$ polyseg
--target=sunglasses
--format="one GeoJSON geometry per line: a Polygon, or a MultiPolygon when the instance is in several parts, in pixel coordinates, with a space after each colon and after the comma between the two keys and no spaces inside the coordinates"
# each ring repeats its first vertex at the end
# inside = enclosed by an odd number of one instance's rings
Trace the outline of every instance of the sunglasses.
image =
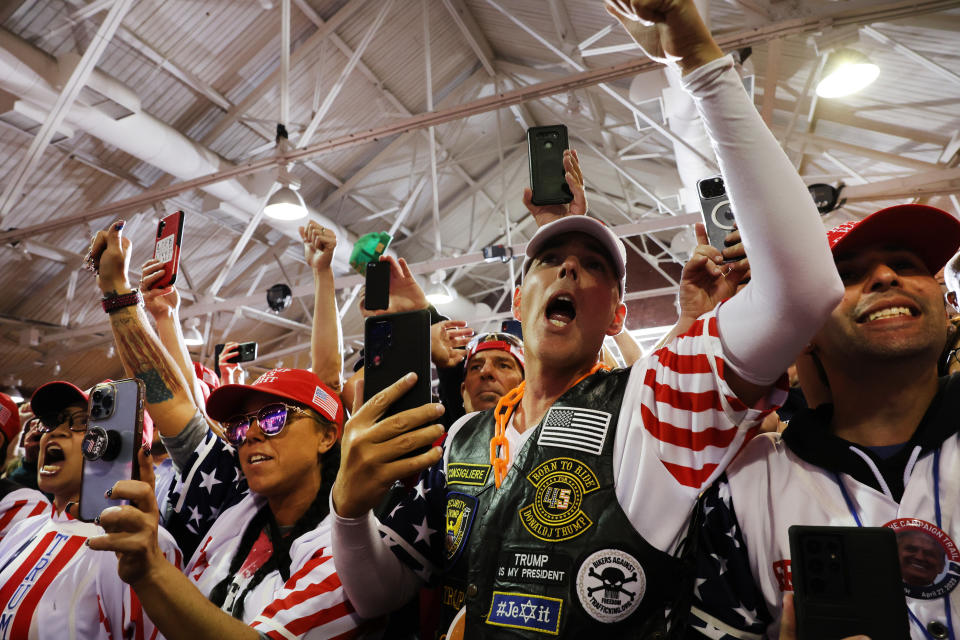
{"type": "Polygon", "coordinates": [[[275,403],[264,406],[255,413],[237,415],[221,423],[223,425],[228,442],[235,446],[242,444],[251,425],[252,419],[255,417],[262,433],[267,436],[275,436],[279,434],[286,424],[289,412],[293,412],[319,419],[312,411],[297,406],[280,403],[275,403]]]}
{"type": "Polygon", "coordinates": [[[39,418],[39,424],[35,426],[39,432],[44,433],[52,432],[65,423],[70,431],[78,432],[82,432],[86,431],[88,423],[88,414],[84,411],[65,412],[65,411],[58,414],[54,417],[43,418],[39,418]]]}

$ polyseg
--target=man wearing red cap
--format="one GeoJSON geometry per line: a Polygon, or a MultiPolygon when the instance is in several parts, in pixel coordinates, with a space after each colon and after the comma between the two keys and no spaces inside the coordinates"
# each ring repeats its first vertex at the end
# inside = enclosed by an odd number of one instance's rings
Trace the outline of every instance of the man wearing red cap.
{"type": "Polygon", "coordinates": [[[467,345],[464,369],[464,377],[460,390],[465,411],[469,413],[494,408],[501,397],[521,383],[524,376],[524,364],[523,345],[519,338],[511,334],[499,332],[481,334],[472,339],[467,345]]]}
{"type": "MultiPolygon", "coordinates": [[[[944,558],[932,583],[921,587],[904,580],[913,639],[954,638],[960,629],[960,521],[957,470],[960,466],[960,440],[957,417],[960,413],[960,377],[938,377],[937,366],[947,333],[944,300],[934,276],[960,245],[960,221],[945,212],[929,206],[910,204],[883,209],[858,222],[843,224],[827,233],[834,259],[845,288],[845,296],[807,348],[832,396],[832,403],[799,412],[781,435],[767,434],[752,440],[717,483],[703,495],[705,520],[700,547],[694,625],[710,638],[776,637],[781,626],[789,627],[792,620],[781,620],[784,595],[793,591],[788,529],[791,525],[886,526],[897,532],[899,541],[910,540],[909,532],[926,532],[944,558]]],[[[910,553],[901,546],[901,555],[910,563],[910,553]]]]}

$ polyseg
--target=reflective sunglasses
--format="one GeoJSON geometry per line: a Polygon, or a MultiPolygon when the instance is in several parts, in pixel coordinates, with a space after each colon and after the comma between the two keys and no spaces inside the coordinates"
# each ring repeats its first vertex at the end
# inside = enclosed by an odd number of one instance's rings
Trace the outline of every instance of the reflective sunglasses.
{"type": "Polygon", "coordinates": [[[53,417],[39,418],[39,423],[36,428],[40,433],[48,433],[53,431],[61,425],[66,424],[69,430],[76,432],[82,432],[86,431],[88,423],[88,414],[84,411],[67,411],[65,410],[53,417]]]}
{"type": "Polygon", "coordinates": [[[234,446],[239,446],[245,439],[253,418],[256,418],[261,432],[267,436],[275,436],[279,434],[286,424],[289,412],[294,412],[320,420],[313,412],[307,409],[292,405],[287,405],[283,403],[275,403],[264,406],[255,413],[237,415],[221,423],[224,428],[227,440],[234,446]]]}

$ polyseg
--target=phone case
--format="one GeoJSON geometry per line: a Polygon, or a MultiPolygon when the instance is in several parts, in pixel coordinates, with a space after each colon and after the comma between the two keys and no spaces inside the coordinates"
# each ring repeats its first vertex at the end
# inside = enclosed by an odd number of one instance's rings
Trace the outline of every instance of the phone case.
{"type": "Polygon", "coordinates": [[[722,176],[716,176],[698,181],[697,187],[703,221],[708,236],[709,244],[722,251],[725,247],[724,237],[735,229],[735,222],[729,199],[726,193],[722,176]]]}
{"type": "Polygon", "coordinates": [[[428,310],[381,315],[365,319],[364,369],[364,401],[368,400],[413,370],[418,376],[416,385],[388,408],[383,418],[431,402],[430,337],[430,314],[428,310]]]}
{"type": "Polygon", "coordinates": [[[139,379],[125,379],[98,384],[90,391],[88,428],[81,445],[83,456],[79,519],[92,522],[105,508],[116,505],[117,501],[105,498],[105,492],[114,486],[117,481],[125,479],[139,479],[139,466],[136,453],[142,444],[144,385],[139,379]]]}
{"type": "Polygon", "coordinates": [[[364,307],[368,310],[382,310],[389,308],[389,294],[390,266],[389,262],[372,261],[367,263],[365,276],[364,307]]]}
{"type": "Polygon", "coordinates": [[[893,530],[886,527],[794,526],[789,527],[792,578],[799,640],[838,640],[862,633],[875,640],[909,640],[910,634],[908,614],[900,568],[897,540],[893,530]]]}
{"type": "Polygon", "coordinates": [[[564,150],[568,149],[568,133],[565,125],[556,125],[528,128],[527,133],[530,183],[533,194],[532,199],[533,204],[538,205],[566,204],[572,201],[573,197],[569,187],[566,182],[562,159],[564,150]]]}
{"type": "Polygon", "coordinates": [[[164,264],[165,274],[152,288],[162,288],[175,284],[178,272],[182,236],[184,215],[182,211],[178,211],[163,218],[158,224],[157,237],[154,254],[154,258],[164,264]]]}

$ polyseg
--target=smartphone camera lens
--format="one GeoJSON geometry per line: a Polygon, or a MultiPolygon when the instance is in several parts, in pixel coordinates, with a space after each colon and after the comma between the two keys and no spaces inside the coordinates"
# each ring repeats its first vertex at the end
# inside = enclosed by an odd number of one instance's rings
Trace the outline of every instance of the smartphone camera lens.
{"type": "Polygon", "coordinates": [[[113,399],[110,395],[105,395],[102,399],[100,404],[102,405],[103,409],[108,411],[112,406],[113,399]]]}
{"type": "Polygon", "coordinates": [[[95,402],[99,402],[103,394],[101,389],[95,389],[92,395],[94,403],[95,402]]]}
{"type": "Polygon", "coordinates": [[[546,141],[544,144],[544,148],[548,150],[553,148],[553,143],[549,141],[546,141]]]}

